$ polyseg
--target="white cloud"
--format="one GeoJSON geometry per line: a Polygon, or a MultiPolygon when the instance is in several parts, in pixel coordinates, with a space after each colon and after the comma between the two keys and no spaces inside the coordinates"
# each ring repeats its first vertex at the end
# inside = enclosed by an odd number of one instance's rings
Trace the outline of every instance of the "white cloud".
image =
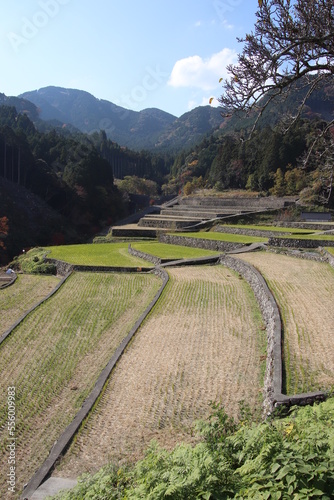
{"type": "Polygon", "coordinates": [[[197,55],[182,59],[176,62],[174,66],[168,82],[169,85],[175,87],[192,87],[199,88],[205,91],[212,90],[218,87],[219,78],[227,76],[226,67],[228,64],[235,63],[237,59],[237,53],[233,50],[225,48],[218,53],[214,54],[210,58],[204,59],[197,55]]]}

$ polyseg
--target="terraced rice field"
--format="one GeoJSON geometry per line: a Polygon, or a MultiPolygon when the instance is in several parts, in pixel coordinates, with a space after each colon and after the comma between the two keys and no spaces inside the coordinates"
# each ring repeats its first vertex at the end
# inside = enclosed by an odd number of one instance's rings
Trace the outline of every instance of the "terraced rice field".
{"type": "Polygon", "coordinates": [[[210,256],[218,256],[220,252],[207,250],[198,248],[194,248],[185,246],[168,244],[153,242],[136,242],[132,244],[132,248],[155,256],[159,258],[166,259],[171,259],[175,260],[182,259],[187,259],[210,256]]]}
{"type": "Polygon", "coordinates": [[[170,280],[159,302],[142,326],[116,367],[101,399],[67,454],[54,474],[63,477],[75,477],[85,472],[93,472],[110,461],[135,460],[142,456],[150,441],[155,438],[161,445],[170,448],[178,442],[194,442],[194,421],[206,417],[210,411],[209,402],[221,400],[229,414],[237,415],[240,400],[247,399],[253,408],[260,405],[262,385],[261,364],[264,365],[266,339],[259,310],[248,284],[231,271],[220,265],[169,269],[170,280]]]}
{"type": "Polygon", "coordinates": [[[244,244],[248,244],[260,242],[266,242],[268,238],[263,237],[244,235],[210,231],[211,232],[205,232],[185,233],[179,232],[174,234],[181,237],[187,237],[205,239],[217,241],[222,241],[236,243],[244,244]]]}
{"type": "Polygon", "coordinates": [[[33,305],[37,303],[49,294],[58,283],[59,279],[52,276],[45,276],[23,275],[18,275],[16,282],[12,285],[0,291],[0,336],[12,325],[28,311],[33,305]]]}
{"type": "Polygon", "coordinates": [[[334,385],[334,269],[327,264],[266,252],[252,253],[237,256],[254,265],[264,276],[278,303],[284,327],[284,356],[286,393],[291,394],[330,389],[334,385]]]}
{"type": "MultiPolygon", "coordinates": [[[[136,320],[150,302],[161,285],[161,280],[154,275],[134,274],[124,274],[74,273],[56,294],[27,317],[4,342],[0,347],[1,366],[0,371],[1,383],[0,402],[7,401],[7,387],[15,387],[16,405],[16,489],[20,490],[46,458],[52,446],[61,433],[74,417],[94,385],[96,380],[118,346],[136,320]]],[[[0,408],[0,491],[6,491],[8,451],[5,447],[8,438],[6,405],[2,404],[0,408]]]]}
{"type": "Polygon", "coordinates": [[[72,264],[82,265],[103,266],[101,265],[120,267],[136,267],[147,266],[147,262],[144,260],[133,256],[128,253],[128,243],[98,243],[96,244],[65,245],[61,246],[47,247],[45,248],[49,252],[47,257],[65,261],[72,264]]]}

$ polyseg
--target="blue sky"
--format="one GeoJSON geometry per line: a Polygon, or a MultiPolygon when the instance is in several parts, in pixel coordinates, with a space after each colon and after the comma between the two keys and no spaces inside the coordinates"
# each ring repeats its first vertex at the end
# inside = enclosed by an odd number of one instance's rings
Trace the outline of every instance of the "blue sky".
{"type": "Polygon", "coordinates": [[[257,0],[16,0],[11,2],[2,2],[0,25],[0,49],[1,71],[0,91],[8,95],[14,95],[51,85],[86,90],[98,98],[111,101],[121,106],[138,111],[145,108],[156,107],[178,116],[199,105],[208,104],[209,97],[218,97],[221,92],[220,77],[226,76],[226,64],[236,62],[236,54],[241,51],[242,45],[236,41],[254,28],[257,0]]]}

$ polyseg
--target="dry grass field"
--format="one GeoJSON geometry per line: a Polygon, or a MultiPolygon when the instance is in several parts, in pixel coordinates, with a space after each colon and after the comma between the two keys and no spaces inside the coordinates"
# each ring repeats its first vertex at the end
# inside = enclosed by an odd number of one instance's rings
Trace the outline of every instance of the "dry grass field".
{"type": "Polygon", "coordinates": [[[59,282],[58,278],[51,276],[46,276],[28,275],[20,274],[14,284],[0,291],[0,336],[35,304],[48,295],[59,282]]]}
{"type": "Polygon", "coordinates": [[[247,400],[252,408],[261,406],[262,372],[265,355],[266,338],[259,310],[248,284],[231,271],[220,265],[169,269],[170,279],[161,299],[140,329],[116,367],[102,397],[54,474],[63,477],[75,477],[85,472],[93,472],[110,461],[133,461],[142,456],[150,441],[154,439],[167,448],[171,448],[178,442],[195,442],[194,421],[206,417],[210,412],[209,401],[221,401],[230,415],[238,416],[239,400],[247,400]]]}
{"type": "Polygon", "coordinates": [[[238,255],[238,257],[254,265],[264,276],[278,303],[284,327],[284,360],[286,380],[286,393],[290,394],[329,389],[334,386],[334,269],[327,264],[266,252],[253,253],[238,255]]]}
{"type": "Polygon", "coordinates": [[[74,417],[92,388],[99,375],[124,337],[152,299],[161,285],[161,280],[154,275],[126,274],[74,273],[56,294],[30,314],[13,332],[0,347],[1,366],[0,371],[1,382],[0,395],[0,491],[5,491],[8,454],[5,443],[8,438],[6,401],[8,387],[15,387],[16,421],[15,435],[16,441],[16,486],[18,492],[48,456],[50,449],[61,433],[74,417]]]}

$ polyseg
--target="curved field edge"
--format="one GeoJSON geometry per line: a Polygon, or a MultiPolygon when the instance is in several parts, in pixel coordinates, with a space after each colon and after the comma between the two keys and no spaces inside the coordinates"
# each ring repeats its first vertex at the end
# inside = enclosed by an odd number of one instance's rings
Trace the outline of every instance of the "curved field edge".
{"type": "Polygon", "coordinates": [[[117,243],[113,242],[111,243],[81,244],[79,245],[70,245],[51,247],[45,247],[45,250],[48,252],[47,257],[53,259],[63,261],[73,265],[102,266],[129,267],[141,267],[145,262],[144,260],[134,257],[128,254],[128,243],[117,243]]]}
{"type": "Polygon", "coordinates": [[[170,448],[180,441],[194,442],[193,422],[208,415],[210,400],[221,400],[231,414],[237,415],[239,400],[246,399],[254,409],[261,407],[263,376],[260,366],[265,363],[266,340],[261,315],[252,291],[247,283],[226,267],[220,265],[169,269],[170,280],[155,308],[143,324],[115,369],[99,402],[76,438],[54,475],[72,477],[85,471],[95,469],[112,459],[135,460],[141,455],[151,439],[158,439],[161,444],[170,448]]]}
{"type": "Polygon", "coordinates": [[[185,246],[161,243],[153,242],[135,242],[131,243],[131,247],[136,250],[149,254],[162,259],[169,259],[178,260],[183,258],[188,259],[199,257],[203,257],[210,256],[219,255],[219,252],[197,248],[193,248],[185,246]]]}
{"type": "MultiPolygon", "coordinates": [[[[2,385],[1,393],[8,387],[16,387],[16,427],[17,489],[23,485],[47,456],[53,444],[60,434],[72,420],[85,399],[91,391],[99,375],[140,314],[145,309],[145,305],[151,301],[161,284],[160,279],[152,275],[131,275],[74,273],[56,294],[27,317],[0,346],[0,354],[2,359],[1,374],[2,385]]],[[[1,446],[1,471],[6,472],[6,450],[2,441],[1,446]]],[[[6,420],[5,408],[1,408],[0,425],[5,425],[6,420]]],[[[1,488],[7,479],[1,473],[1,488]]],[[[1,399],[5,401],[5,394],[1,394],[1,399]]]]}
{"type": "Polygon", "coordinates": [[[0,337],[17,321],[37,303],[49,294],[59,282],[59,279],[53,276],[38,276],[34,275],[18,274],[15,283],[9,287],[0,290],[0,315],[1,319],[0,330],[0,337]]]}
{"type": "Polygon", "coordinates": [[[285,393],[289,395],[314,391],[328,391],[334,384],[334,340],[333,331],[334,317],[333,302],[334,280],[334,270],[328,263],[317,262],[269,252],[259,252],[250,254],[239,254],[238,258],[246,261],[256,267],[264,276],[279,306],[283,325],[283,366],[285,393]]]}
{"type": "Polygon", "coordinates": [[[267,242],[268,238],[264,237],[249,236],[247,235],[235,234],[220,232],[212,232],[186,232],[168,233],[173,236],[177,236],[196,239],[205,239],[209,240],[235,243],[246,244],[262,242],[267,242]]]}

